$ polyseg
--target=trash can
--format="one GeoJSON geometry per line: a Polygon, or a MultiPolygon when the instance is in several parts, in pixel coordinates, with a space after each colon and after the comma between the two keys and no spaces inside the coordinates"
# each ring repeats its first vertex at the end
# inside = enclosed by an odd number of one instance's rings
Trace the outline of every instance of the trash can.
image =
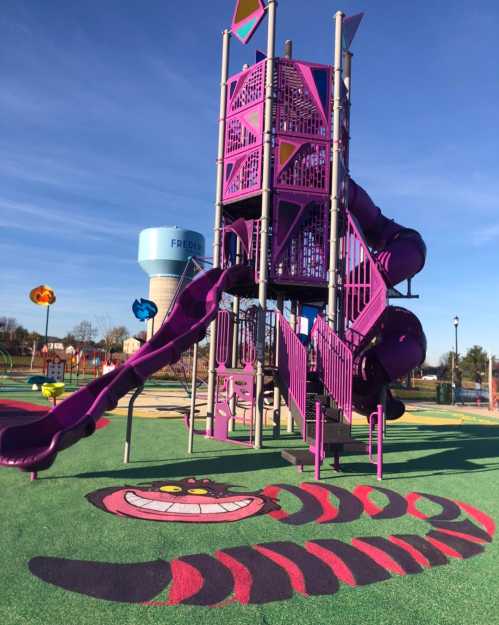
{"type": "Polygon", "coordinates": [[[452,404],[452,387],[451,383],[439,383],[436,387],[436,400],[438,404],[452,404]]]}

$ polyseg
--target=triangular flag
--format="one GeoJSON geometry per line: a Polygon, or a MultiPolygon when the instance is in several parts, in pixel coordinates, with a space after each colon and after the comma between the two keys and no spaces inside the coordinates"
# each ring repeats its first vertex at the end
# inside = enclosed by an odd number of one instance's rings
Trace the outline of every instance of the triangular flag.
{"type": "Polygon", "coordinates": [[[244,44],[248,43],[253,34],[256,30],[265,13],[265,6],[262,0],[237,0],[233,16],[231,29],[233,34],[244,44]]]}
{"type": "Polygon", "coordinates": [[[352,42],[354,38],[361,21],[364,15],[364,12],[348,17],[343,20],[343,45],[345,49],[349,49],[352,42]]]}
{"type": "Polygon", "coordinates": [[[263,52],[257,49],[256,52],[256,63],[257,63],[265,59],[266,59],[266,53],[263,52]]]}

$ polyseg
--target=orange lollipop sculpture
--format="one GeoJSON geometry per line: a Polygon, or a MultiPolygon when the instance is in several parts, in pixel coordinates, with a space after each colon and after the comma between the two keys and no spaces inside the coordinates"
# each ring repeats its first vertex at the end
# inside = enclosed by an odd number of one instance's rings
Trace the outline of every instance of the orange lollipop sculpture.
{"type": "Polygon", "coordinates": [[[50,306],[55,303],[56,297],[53,289],[46,285],[39,285],[31,290],[29,294],[30,300],[37,305],[45,307],[47,311],[46,315],[45,334],[45,344],[48,354],[48,326],[50,306]]]}
{"type": "Polygon", "coordinates": [[[49,306],[55,303],[56,297],[53,289],[46,285],[41,285],[36,287],[31,290],[29,296],[32,302],[38,305],[45,306],[49,306]]]}

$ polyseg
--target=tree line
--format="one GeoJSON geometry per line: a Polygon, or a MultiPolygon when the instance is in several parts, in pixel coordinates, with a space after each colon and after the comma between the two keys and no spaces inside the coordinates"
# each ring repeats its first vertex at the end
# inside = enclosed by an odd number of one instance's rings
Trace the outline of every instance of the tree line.
{"type": "MultiPolygon", "coordinates": [[[[122,325],[113,326],[109,323],[100,329],[88,320],[83,320],[63,337],[49,335],[48,343],[63,343],[65,347],[71,345],[76,348],[101,348],[108,352],[122,350],[123,342],[130,334],[127,328],[122,325]],[[100,335],[99,341],[95,339],[100,335]]],[[[8,351],[15,355],[30,354],[34,343],[37,350],[41,349],[45,337],[34,331],[30,331],[17,322],[16,318],[3,316],[0,319],[0,341],[8,351]]]]}

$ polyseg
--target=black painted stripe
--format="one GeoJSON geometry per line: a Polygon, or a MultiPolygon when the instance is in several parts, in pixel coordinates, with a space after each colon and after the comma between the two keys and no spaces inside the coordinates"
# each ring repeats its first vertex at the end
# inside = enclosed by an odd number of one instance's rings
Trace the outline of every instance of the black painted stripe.
{"type": "Polygon", "coordinates": [[[452,549],[461,555],[462,559],[466,559],[482,553],[484,551],[484,547],[476,543],[473,543],[459,537],[454,536],[437,531],[429,531],[427,536],[435,539],[452,549]]]}
{"type": "Polygon", "coordinates": [[[283,569],[262,554],[248,546],[242,546],[222,550],[222,552],[227,554],[245,566],[248,570],[252,578],[252,585],[249,598],[249,603],[260,604],[292,598],[293,592],[289,577],[283,569]]]}
{"type": "Polygon", "coordinates": [[[224,565],[212,556],[205,554],[197,554],[179,557],[177,560],[185,562],[197,569],[204,579],[203,587],[194,595],[181,602],[184,604],[190,605],[207,606],[219,603],[231,595],[234,588],[234,581],[231,573],[224,565]]]}
{"type": "Polygon", "coordinates": [[[35,557],[28,562],[29,569],[32,574],[44,581],[66,590],[90,596],[95,598],[118,602],[133,603],[140,603],[152,600],[166,588],[172,579],[170,564],[163,560],[159,560],[141,563],[128,564],[108,563],[91,561],[69,560],[63,558],[41,557],[35,557]]]}
{"type": "Polygon", "coordinates": [[[427,541],[424,537],[414,534],[394,534],[394,537],[399,539],[407,543],[422,554],[428,561],[431,567],[443,565],[448,563],[447,557],[433,545],[427,541]]]}
{"type": "Polygon", "coordinates": [[[330,567],[300,546],[292,542],[286,541],[278,542],[264,543],[261,546],[284,556],[296,564],[302,573],[305,581],[305,585],[306,593],[310,595],[331,595],[337,592],[339,585],[338,579],[333,573],[330,567]]]}
{"type": "Polygon", "coordinates": [[[384,552],[398,564],[399,564],[404,571],[409,574],[414,574],[422,572],[423,569],[408,552],[401,547],[391,542],[387,538],[381,537],[361,537],[360,540],[384,552]]]}
{"type": "Polygon", "coordinates": [[[315,544],[329,551],[342,560],[351,572],[355,580],[357,585],[361,586],[386,580],[391,577],[389,573],[365,554],[351,545],[347,544],[335,539],[321,539],[308,542],[315,544]]]}

